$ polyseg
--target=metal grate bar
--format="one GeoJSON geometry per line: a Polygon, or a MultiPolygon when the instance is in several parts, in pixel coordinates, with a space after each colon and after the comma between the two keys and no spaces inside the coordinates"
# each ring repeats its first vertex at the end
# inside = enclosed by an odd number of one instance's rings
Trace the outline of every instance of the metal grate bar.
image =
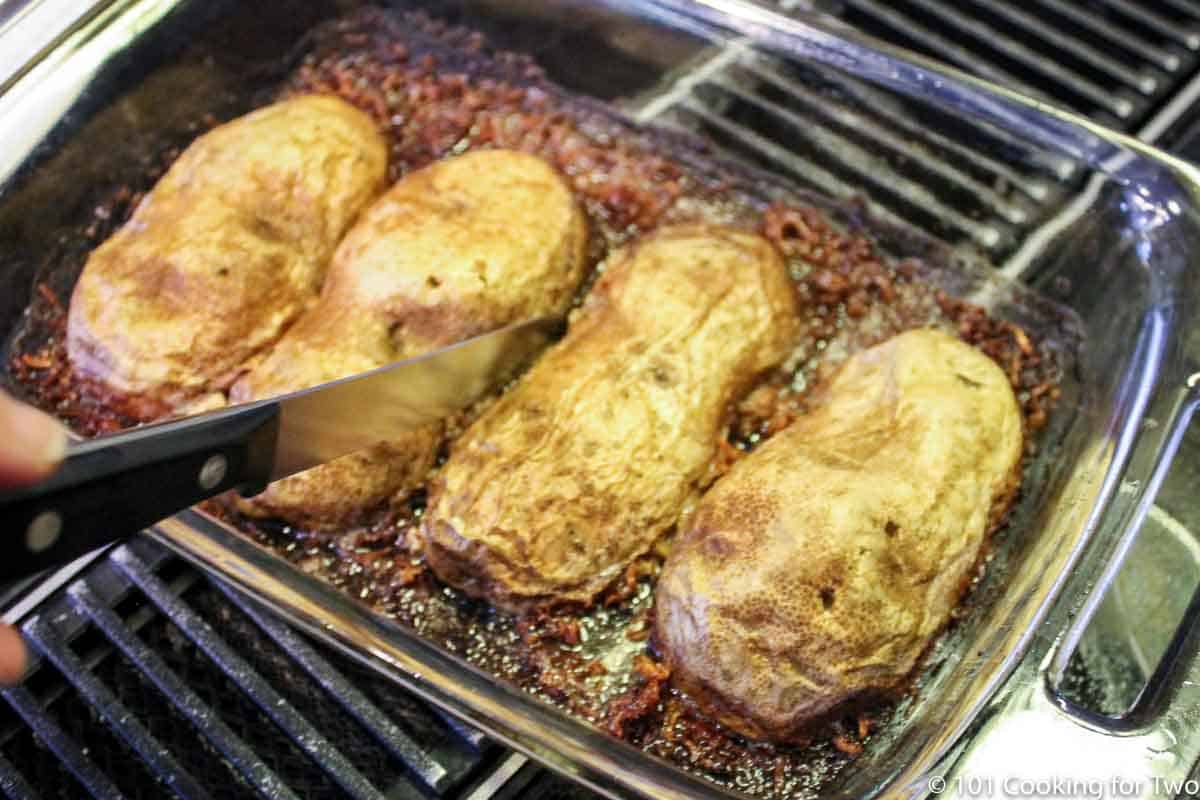
{"type": "Polygon", "coordinates": [[[1200,50],[1200,34],[1193,29],[1183,26],[1176,20],[1168,19],[1149,9],[1126,0],[1100,0],[1103,4],[1125,16],[1142,24],[1167,38],[1175,41],[1193,51],[1200,50]]]}
{"type": "MultiPolygon", "coordinates": [[[[796,178],[828,197],[843,199],[852,198],[861,193],[815,163],[805,161],[749,128],[731,122],[719,114],[713,113],[701,103],[689,97],[682,100],[672,109],[676,112],[684,112],[696,118],[711,129],[754,151],[756,155],[788,168],[796,178]]],[[[911,229],[912,225],[884,207],[877,205],[871,209],[871,213],[887,225],[911,229]]]]}
{"type": "Polygon", "coordinates": [[[38,796],[28,782],[7,758],[0,756],[0,790],[11,800],[37,800],[38,796]]]}
{"type": "Polygon", "coordinates": [[[213,584],[294,660],[342,707],[391,753],[407,765],[414,774],[428,787],[441,794],[456,782],[456,777],[424,751],[314,649],[297,634],[278,619],[262,611],[261,607],[220,580],[213,584]]]}
{"type": "MultiPolygon", "coordinates": [[[[770,161],[790,164],[793,176],[817,191],[833,198],[845,198],[855,195],[854,191],[822,167],[810,162],[802,162],[792,153],[784,150],[773,142],[761,136],[753,130],[731,122],[719,114],[713,113],[690,97],[685,97],[673,106],[669,113],[694,118],[711,129],[750,149],[753,153],[770,161]]],[[[678,126],[681,130],[688,130],[693,126],[681,121],[678,126]]],[[[691,159],[686,155],[680,155],[686,164],[691,159]]],[[[892,216],[889,222],[900,222],[900,218],[892,216]]]]}
{"type": "MultiPolygon", "coordinates": [[[[1046,181],[1032,175],[1020,173],[1012,167],[989,156],[979,148],[971,147],[913,121],[911,110],[904,108],[895,98],[864,83],[850,80],[836,73],[821,68],[822,77],[836,86],[836,90],[862,107],[871,109],[887,117],[889,124],[894,125],[896,129],[952,154],[993,180],[1000,179],[1014,189],[1020,191],[1037,203],[1045,203],[1051,196],[1052,190],[1046,181]]],[[[1030,166],[1049,171],[1059,179],[1064,179],[1063,163],[1048,164],[1033,160],[1030,166]]],[[[760,57],[755,63],[756,69],[777,75],[777,79],[787,81],[787,77],[778,72],[778,65],[768,63],[760,57]]],[[[1010,136],[999,134],[995,138],[1007,145],[1018,147],[1022,144],[1010,136]]],[[[1073,170],[1068,163],[1065,175],[1069,176],[1073,170]]]]}
{"type": "MultiPolygon", "coordinates": [[[[806,120],[790,111],[726,81],[718,79],[709,85],[717,86],[739,100],[773,116],[798,132],[820,152],[822,156],[854,170],[858,179],[865,181],[940,220],[965,234],[986,249],[994,248],[1003,238],[1001,232],[994,226],[980,224],[944,204],[925,187],[896,173],[877,155],[856,144],[840,139],[823,127],[806,124],[806,120]]],[[[804,169],[798,165],[808,160],[790,153],[788,158],[779,163],[804,175],[804,169]]],[[[696,100],[688,103],[689,110],[695,111],[696,100]]]]}
{"type": "Polygon", "coordinates": [[[70,587],[68,595],[73,605],[91,621],[170,701],[233,766],[262,797],[272,800],[296,800],[296,796],[226,724],[168,667],[158,655],[127,626],[113,610],[99,600],[85,582],[79,582],[70,587]]]}
{"type": "Polygon", "coordinates": [[[912,4],[929,15],[936,16],[949,25],[1002,53],[1032,70],[1054,81],[1122,119],[1128,118],[1136,109],[1133,102],[1035,51],[991,26],[967,16],[935,0],[907,0],[912,4]]]}
{"type": "Polygon", "coordinates": [[[110,558],[183,633],[197,646],[283,731],[289,736],[306,755],[352,797],[383,800],[384,796],[327,740],[256,671],[221,638],[208,623],[193,611],[165,585],[126,544],[116,549],[110,558]]]}
{"type": "Polygon", "coordinates": [[[1200,19],[1200,3],[1195,2],[1195,0],[1161,0],[1165,4],[1171,6],[1182,13],[1190,15],[1195,18],[1200,19]]]}
{"type": "Polygon", "coordinates": [[[111,781],[82,751],[77,745],[45,711],[31,692],[22,686],[3,691],[3,696],[33,731],[59,759],[66,768],[96,800],[122,800],[123,796],[111,781]]]}
{"type": "Polygon", "coordinates": [[[1113,24],[1084,6],[1076,4],[1070,0],[1026,0],[1026,2],[1048,9],[1092,33],[1165,70],[1174,73],[1182,67],[1182,61],[1177,54],[1155,43],[1148,42],[1130,30],[1113,24]]]}
{"type": "Polygon", "coordinates": [[[429,710],[440,718],[447,726],[451,728],[455,735],[473,751],[477,753],[481,752],[488,740],[483,732],[464,723],[456,717],[435,706],[430,706],[429,710]]]}
{"type": "Polygon", "coordinates": [[[844,0],[846,4],[871,17],[920,44],[930,51],[938,54],[940,58],[970,72],[1033,97],[1046,99],[1046,95],[1009,72],[980,58],[978,54],[957,44],[920,23],[875,0],[844,0]]]}
{"type": "Polygon", "coordinates": [[[108,724],[161,778],[162,783],[178,796],[196,800],[202,800],[211,797],[178,762],[167,748],[163,747],[143,725],[118,699],[107,686],[88,669],[65,642],[38,615],[32,618],[21,628],[42,654],[49,658],[68,681],[108,724]]]}
{"type": "Polygon", "coordinates": [[[926,172],[970,193],[1009,223],[1019,225],[1028,221],[1030,211],[1021,205],[1011,202],[997,193],[993,188],[956,167],[946,159],[932,155],[927,149],[897,135],[890,119],[884,119],[885,127],[868,115],[854,110],[843,104],[833,102],[828,98],[796,81],[791,80],[751,62],[741,64],[745,71],[776,88],[809,110],[868,140],[871,146],[894,152],[926,172]]]}
{"type": "Polygon", "coordinates": [[[1144,95],[1152,95],[1162,86],[1161,77],[1142,70],[1135,69],[1074,36],[1062,32],[1007,0],[969,0],[975,5],[1018,26],[1055,47],[1073,55],[1081,61],[1119,82],[1132,87],[1144,95]]]}

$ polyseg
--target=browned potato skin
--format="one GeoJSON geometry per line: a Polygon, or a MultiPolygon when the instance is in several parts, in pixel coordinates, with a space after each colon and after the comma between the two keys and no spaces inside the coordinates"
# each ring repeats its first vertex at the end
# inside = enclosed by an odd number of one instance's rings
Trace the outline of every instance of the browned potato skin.
{"type": "Polygon", "coordinates": [[[434,480],[421,531],[427,561],[440,579],[506,609],[519,610],[535,605],[591,601],[636,557],[648,551],[710,479],[710,463],[726,425],[729,406],[760,372],[781,360],[794,340],[796,312],[793,290],[780,255],[760,236],[730,228],[696,225],[665,228],[614,254],[563,340],[546,352],[525,377],[467,430],[434,480]]]}
{"type": "MultiPolygon", "coordinates": [[[[367,210],[337,249],[319,301],[233,389],[231,398],[238,401],[267,397],[315,385],[425,353],[518,320],[565,313],[583,277],[586,265],[587,223],[562,177],[540,158],[514,151],[487,149],[442,161],[406,176],[367,210]]],[[[245,513],[283,518],[309,528],[338,528],[355,523],[386,500],[397,499],[424,479],[435,458],[442,426],[434,426],[272,484],[267,491],[239,506],[245,513]]]]}
{"type": "Polygon", "coordinates": [[[951,336],[933,329],[907,332],[851,358],[830,383],[823,404],[734,466],[701,500],[669,556],[656,591],[658,640],[672,668],[673,681],[704,711],[745,736],[783,740],[802,737],[815,722],[901,688],[937,632],[947,623],[976,567],[987,532],[1006,510],[1017,486],[1023,441],[1021,415],[1006,375],[989,358],[951,336]]]}
{"type": "Polygon", "coordinates": [[[224,393],[246,360],[271,345],[316,298],[332,251],[357,215],[382,188],[388,158],[384,140],[368,116],[333,96],[305,96],[271,105],[211,130],[191,144],[139,205],[129,222],[92,253],[75,288],[69,311],[68,354],[75,369],[120,396],[144,419],[222,405],[224,393]]]}

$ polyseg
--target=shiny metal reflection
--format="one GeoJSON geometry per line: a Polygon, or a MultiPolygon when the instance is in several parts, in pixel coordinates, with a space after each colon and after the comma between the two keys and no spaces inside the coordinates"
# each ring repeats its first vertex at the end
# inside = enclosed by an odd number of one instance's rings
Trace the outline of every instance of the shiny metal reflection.
{"type": "Polygon", "coordinates": [[[515,324],[432,353],[392,364],[373,371],[277,398],[281,408],[280,428],[272,481],[370,446],[444,418],[470,405],[514,375],[550,342],[560,322],[553,319],[539,319],[515,324]]]}

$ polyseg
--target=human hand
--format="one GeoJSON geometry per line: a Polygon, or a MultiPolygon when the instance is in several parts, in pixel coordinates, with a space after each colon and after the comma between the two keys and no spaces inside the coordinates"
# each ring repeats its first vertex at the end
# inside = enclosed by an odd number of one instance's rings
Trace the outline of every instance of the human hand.
{"type": "MultiPolygon", "coordinates": [[[[50,417],[26,405],[19,403],[0,391],[0,489],[15,487],[36,482],[53,472],[65,454],[67,440],[64,428],[50,417]]],[[[19,681],[24,674],[27,662],[25,647],[20,635],[8,625],[0,625],[0,684],[11,685],[19,681]]]]}

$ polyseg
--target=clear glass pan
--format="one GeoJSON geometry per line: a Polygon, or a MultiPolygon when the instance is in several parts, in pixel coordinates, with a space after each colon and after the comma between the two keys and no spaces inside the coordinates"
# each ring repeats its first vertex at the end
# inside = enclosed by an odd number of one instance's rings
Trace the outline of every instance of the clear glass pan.
{"type": "MultiPolygon", "coordinates": [[[[698,59],[715,48],[771,64],[820,65],[920,112],[918,124],[950,144],[965,139],[991,162],[1031,181],[1070,174],[1068,197],[1037,225],[1023,229],[997,274],[969,242],[941,242],[879,222],[892,254],[918,252],[942,266],[956,291],[1031,326],[1069,325],[1083,344],[1071,356],[1064,400],[1030,478],[1002,560],[963,619],[943,642],[899,724],[873,739],[866,752],[821,793],[832,796],[909,796],[928,792],[931,778],[979,777],[1050,748],[1061,755],[1053,768],[1064,774],[1113,775],[1142,781],[1143,795],[1160,793],[1151,779],[1185,777],[1200,754],[1200,727],[1186,722],[1198,709],[1193,641],[1183,635],[1138,705],[1120,717],[1096,717],[1068,704],[1055,690],[1081,631],[1144,519],[1195,406],[1198,275],[1192,254],[1200,251],[1200,175],[1187,164],[1074,116],[861,37],[828,18],[782,15],[742,0],[612,0],[608,2],[483,0],[457,3],[404,3],[487,31],[500,46],[532,51],[555,81],[574,91],[643,111],[684,86],[698,59]],[[995,275],[1019,277],[1072,312],[1068,321],[1055,320],[1030,292],[995,275]]],[[[187,136],[186,123],[205,110],[236,108],[313,23],[345,11],[353,2],[278,3],[251,10],[233,3],[178,0],[117,0],[82,7],[42,0],[0,17],[0,331],[10,336],[47,264],[59,257],[57,235],[95,203],[94,189],[147,153],[187,136]],[[186,47],[218,42],[202,69],[178,56],[186,47]]],[[[188,512],[157,527],[154,535],[278,609],[289,618],[491,734],[612,796],[725,796],[729,793],[642,753],[492,678],[199,513],[188,512]]]]}

